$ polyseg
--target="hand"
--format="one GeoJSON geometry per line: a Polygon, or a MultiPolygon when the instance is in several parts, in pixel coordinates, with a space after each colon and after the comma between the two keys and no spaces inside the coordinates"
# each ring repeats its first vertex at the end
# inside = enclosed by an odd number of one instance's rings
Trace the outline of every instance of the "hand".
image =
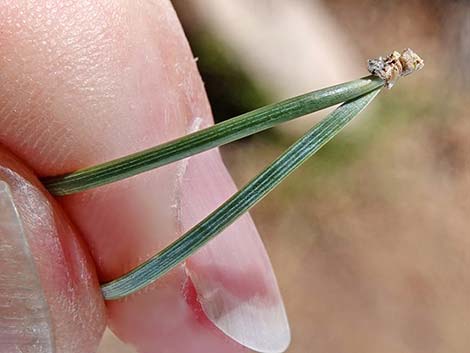
{"type": "Polygon", "coordinates": [[[98,283],[115,279],[139,264],[188,230],[234,192],[235,187],[216,150],[118,183],[55,200],[44,189],[36,177],[55,175],[86,167],[150,147],[212,124],[210,109],[194,60],[175,14],[168,1],[122,2],[4,1],[0,5],[0,267],[1,271],[0,348],[1,352],[95,352],[107,322],[118,336],[141,352],[243,352],[242,345],[263,351],[283,351],[289,342],[289,330],[282,302],[268,258],[250,216],[243,217],[186,262],[152,285],[125,299],[104,303],[98,283]]]}

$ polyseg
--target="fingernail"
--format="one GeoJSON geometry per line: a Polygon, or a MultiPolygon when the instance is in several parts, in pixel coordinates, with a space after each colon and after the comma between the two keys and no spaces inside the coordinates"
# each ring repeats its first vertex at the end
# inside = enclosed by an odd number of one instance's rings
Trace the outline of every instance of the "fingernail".
{"type": "MultiPolygon", "coordinates": [[[[244,215],[232,225],[202,248],[186,261],[186,271],[194,286],[198,301],[208,319],[225,334],[240,344],[257,352],[276,353],[285,351],[290,343],[290,330],[284,306],[270,262],[256,229],[249,215],[244,215]]],[[[184,230],[190,228],[229,197],[234,190],[234,186],[216,154],[206,153],[190,160],[185,174],[182,197],[191,197],[191,200],[183,200],[183,204],[192,206],[183,208],[181,220],[184,230]]]]}
{"type": "Polygon", "coordinates": [[[0,311],[0,352],[46,353],[54,353],[54,349],[49,310],[40,282],[38,274],[25,234],[21,220],[8,184],[0,180],[0,311]]]}
{"type": "MultiPolygon", "coordinates": [[[[225,334],[242,345],[258,352],[274,353],[285,352],[290,342],[290,331],[284,307],[276,288],[262,287],[254,291],[248,291],[248,295],[243,295],[247,288],[242,289],[238,292],[231,286],[227,286],[224,280],[219,281],[210,275],[204,275],[209,271],[196,271],[186,270],[193,283],[197,293],[197,299],[208,319],[225,334]]],[[[251,282],[250,286],[255,287],[261,283],[251,282]]],[[[243,277],[238,279],[243,282],[243,277]]],[[[246,279],[249,283],[252,279],[246,279]]]]}

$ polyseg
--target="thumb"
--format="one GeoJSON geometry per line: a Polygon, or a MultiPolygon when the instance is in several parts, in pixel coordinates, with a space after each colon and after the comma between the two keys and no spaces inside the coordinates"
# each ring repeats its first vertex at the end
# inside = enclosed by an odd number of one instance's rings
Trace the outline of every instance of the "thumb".
{"type": "Polygon", "coordinates": [[[94,269],[78,235],[54,201],[45,194],[36,179],[21,163],[0,147],[0,303],[0,352],[90,352],[95,351],[105,325],[104,307],[94,269]]]}

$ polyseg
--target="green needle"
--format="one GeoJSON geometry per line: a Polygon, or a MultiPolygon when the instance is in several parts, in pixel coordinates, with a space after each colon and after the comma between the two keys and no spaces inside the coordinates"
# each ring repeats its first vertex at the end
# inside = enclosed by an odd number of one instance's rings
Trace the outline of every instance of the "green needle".
{"type": "Polygon", "coordinates": [[[262,131],[279,124],[319,110],[353,99],[383,86],[384,82],[374,75],[312,92],[254,110],[205,129],[149,149],[124,157],[95,166],[83,169],[67,174],[43,178],[42,181],[47,189],[54,195],[68,195],[86,190],[124,179],[185,158],[190,156],[262,131]]]}
{"type": "MultiPolygon", "coordinates": [[[[373,100],[380,90],[381,84],[372,80],[366,87],[376,86],[373,91],[343,104],[310,130],[269,166],[244,187],[198,224],[173,243],[142,264],[126,274],[108,283],[102,285],[102,291],[105,299],[109,300],[122,298],[148,285],[158,279],[192,254],[217,235],[252,207],[271,191],[283,180],[338,133],[363,109],[373,100]]],[[[279,103],[283,105],[295,104],[295,99],[309,99],[304,96],[304,98],[295,98],[289,103],[279,103]]],[[[301,109],[302,113],[309,112],[313,103],[311,102],[309,109],[301,109]]],[[[314,100],[314,106],[318,108],[318,101],[314,100]]],[[[267,112],[262,108],[263,113],[257,113],[261,116],[267,112]]],[[[267,125],[272,124],[267,120],[267,125]]]]}

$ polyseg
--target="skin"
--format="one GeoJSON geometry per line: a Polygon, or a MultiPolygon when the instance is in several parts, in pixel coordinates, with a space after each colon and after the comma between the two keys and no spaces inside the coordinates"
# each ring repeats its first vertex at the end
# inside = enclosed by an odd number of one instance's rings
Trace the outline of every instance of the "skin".
{"type": "Polygon", "coordinates": [[[42,187],[37,177],[64,173],[119,157],[161,143],[212,123],[210,108],[192,54],[170,3],[166,1],[109,2],[41,1],[0,1],[0,178],[9,184],[23,220],[44,217],[34,205],[45,204],[54,217],[48,226],[49,232],[36,228],[34,222],[24,222],[52,319],[57,352],[95,352],[107,322],[117,336],[143,352],[238,352],[247,350],[226,336],[207,319],[197,299],[197,291],[188,273],[202,274],[221,282],[229,292],[240,298],[249,297],[254,293],[261,293],[274,302],[278,297],[275,280],[263,246],[249,216],[244,217],[226,231],[239,237],[232,240],[217,241],[209,251],[227,259],[222,269],[196,256],[151,286],[128,298],[104,304],[98,283],[113,279],[134,267],[179,236],[236,190],[216,150],[209,152],[193,162],[178,163],[108,186],[55,200],[42,187]],[[255,260],[239,265],[234,249],[255,260]],[[217,180],[212,188],[203,189],[215,176],[217,180]],[[24,192],[29,188],[35,191],[35,199],[24,192]],[[59,248],[49,247],[52,240],[61,244],[59,248]],[[243,281],[248,272],[253,280],[243,281]]]}

